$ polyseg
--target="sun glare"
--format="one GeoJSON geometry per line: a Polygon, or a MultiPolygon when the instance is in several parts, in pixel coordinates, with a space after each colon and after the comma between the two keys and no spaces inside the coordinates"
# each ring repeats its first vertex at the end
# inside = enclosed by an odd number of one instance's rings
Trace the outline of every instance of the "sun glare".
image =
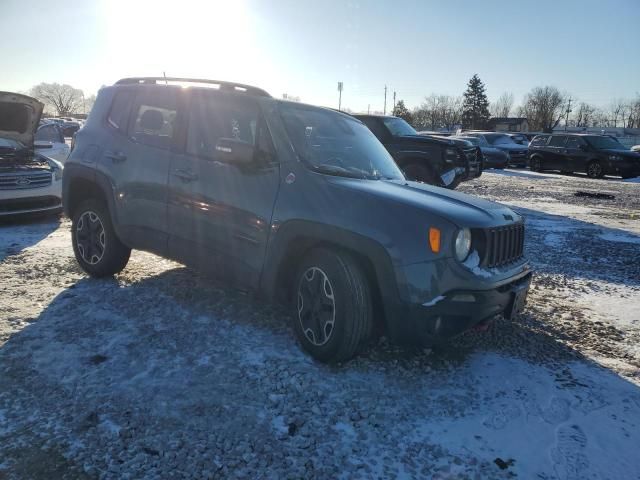
{"type": "Polygon", "coordinates": [[[243,1],[203,0],[184,0],[177,2],[163,2],[155,0],[111,0],[104,3],[109,58],[109,62],[114,62],[118,70],[130,75],[162,75],[163,71],[169,76],[191,76],[243,80],[252,75],[252,59],[259,57],[253,41],[251,18],[243,1]]]}

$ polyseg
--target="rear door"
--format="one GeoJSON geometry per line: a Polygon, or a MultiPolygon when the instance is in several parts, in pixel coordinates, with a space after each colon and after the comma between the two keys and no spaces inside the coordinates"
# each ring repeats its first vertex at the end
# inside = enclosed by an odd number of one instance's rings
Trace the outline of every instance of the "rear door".
{"type": "Polygon", "coordinates": [[[577,136],[569,136],[565,145],[565,156],[568,167],[564,169],[573,172],[586,172],[587,156],[588,154],[582,148],[587,145],[582,138],[577,136]]]}
{"type": "Polygon", "coordinates": [[[172,88],[152,87],[124,90],[116,93],[107,120],[107,129],[110,133],[102,153],[98,168],[104,171],[111,180],[115,191],[117,222],[121,233],[128,244],[135,248],[148,250],[163,254],[166,250],[168,237],[167,216],[167,196],[168,174],[171,160],[178,101],[178,90],[172,88]]]}
{"type": "Polygon", "coordinates": [[[566,135],[553,135],[549,141],[545,149],[544,164],[544,169],[563,170],[567,169],[567,162],[565,156],[565,152],[566,135]]]}
{"type": "Polygon", "coordinates": [[[238,94],[194,91],[190,100],[184,143],[184,151],[176,155],[171,165],[169,206],[170,244],[171,256],[223,277],[241,287],[254,288],[258,285],[271,226],[271,217],[279,186],[279,168],[268,129],[261,114],[259,104],[255,99],[238,94]],[[216,154],[216,144],[220,138],[231,138],[251,144],[256,150],[253,163],[249,165],[223,163],[216,154]]]}

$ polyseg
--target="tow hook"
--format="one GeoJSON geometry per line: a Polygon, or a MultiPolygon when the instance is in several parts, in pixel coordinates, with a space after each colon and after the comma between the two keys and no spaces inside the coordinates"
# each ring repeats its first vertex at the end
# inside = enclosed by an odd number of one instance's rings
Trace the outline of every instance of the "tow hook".
{"type": "Polygon", "coordinates": [[[472,329],[475,332],[484,332],[488,330],[490,326],[493,321],[493,318],[489,318],[473,326],[472,329]]]}

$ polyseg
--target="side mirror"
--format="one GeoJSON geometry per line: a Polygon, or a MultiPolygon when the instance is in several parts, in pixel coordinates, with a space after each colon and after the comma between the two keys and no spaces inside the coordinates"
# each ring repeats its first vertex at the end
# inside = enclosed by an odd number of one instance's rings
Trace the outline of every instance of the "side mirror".
{"type": "Polygon", "coordinates": [[[34,149],[41,149],[52,148],[53,146],[53,144],[49,142],[34,142],[34,149]]]}
{"type": "Polygon", "coordinates": [[[216,159],[222,162],[233,164],[245,165],[253,162],[254,158],[255,149],[253,145],[247,142],[233,138],[220,138],[216,144],[215,149],[216,153],[215,155],[216,159]]]}

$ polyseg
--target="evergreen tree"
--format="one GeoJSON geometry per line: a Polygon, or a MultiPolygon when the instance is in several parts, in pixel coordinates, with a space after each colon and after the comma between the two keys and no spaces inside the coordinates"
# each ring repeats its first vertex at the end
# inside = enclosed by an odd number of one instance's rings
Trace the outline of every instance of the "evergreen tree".
{"type": "Polygon", "coordinates": [[[463,115],[462,119],[464,128],[477,129],[485,128],[490,115],[488,108],[489,104],[485,90],[485,86],[476,73],[468,83],[468,87],[464,94],[463,111],[463,115]]]}
{"type": "Polygon", "coordinates": [[[403,119],[410,124],[414,123],[413,122],[413,116],[412,114],[405,105],[403,100],[399,100],[396,104],[392,112],[392,115],[403,119]]]}

